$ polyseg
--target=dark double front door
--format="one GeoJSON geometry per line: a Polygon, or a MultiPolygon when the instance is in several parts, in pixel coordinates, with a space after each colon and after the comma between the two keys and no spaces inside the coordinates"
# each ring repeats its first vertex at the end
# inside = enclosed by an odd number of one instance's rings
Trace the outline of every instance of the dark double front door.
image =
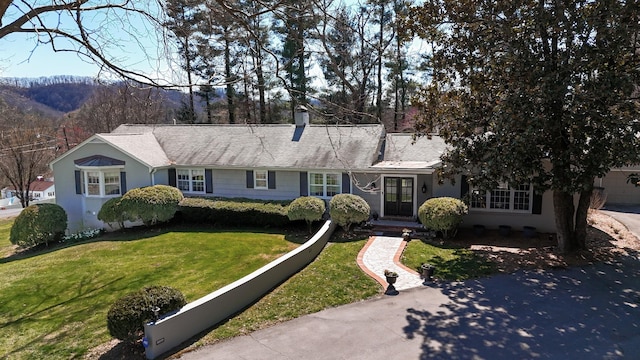
{"type": "Polygon", "coordinates": [[[384,216],[405,216],[409,217],[414,215],[413,212],[414,184],[414,178],[394,177],[386,177],[384,181],[384,199],[384,216]]]}

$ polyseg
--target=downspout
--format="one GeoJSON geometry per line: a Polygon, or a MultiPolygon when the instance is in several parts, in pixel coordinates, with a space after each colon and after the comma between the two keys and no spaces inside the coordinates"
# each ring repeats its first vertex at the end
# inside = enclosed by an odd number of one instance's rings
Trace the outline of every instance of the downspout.
{"type": "Polygon", "coordinates": [[[156,185],[155,176],[155,175],[157,171],[156,167],[155,169],[154,167],[153,170],[152,168],[150,172],[151,174],[151,186],[156,185]]]}

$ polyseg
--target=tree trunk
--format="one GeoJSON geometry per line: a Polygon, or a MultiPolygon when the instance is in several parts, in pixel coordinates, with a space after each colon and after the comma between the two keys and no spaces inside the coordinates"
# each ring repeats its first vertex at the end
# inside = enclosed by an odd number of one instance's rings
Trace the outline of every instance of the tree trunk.
{"type": "Polygon", "coordinates": [[[231,65],[231,57],[230,50],[231,42],[228,37],[230,30],[225,28],[224,38],[225,46],[224,50],[225,66],[226,93],[227,100],[228,120],[229,124],[235,124],[236,121],[235,116],[235,90],[232,82],[231,65]]]}
{"type": "Polygon", "coordinates": [[[586,243],[587,229],[588,226],[587,221],[588,214],[593,188],[593,186],[589,186],[589,187],[581,192],[575,217],[575,234],[577,249],[587,249],[586,243]]]}
{"type": "Polygon", "coordinates": [[[382,70],[384,35],[384,3],[381,3],[380,7],[380,16],[379,20],[380,24],[379,32],[378,55],[377,77],[378,81],[377,87],[376,106],[376,114],[378,118],[378,122],[382,123],[382,70]]]}
{"type": "Polygon", "coordinates": [[[558,245],[558,251],[563,254],[567,254],[586,247],[586,233],[587,223],[586,218],[588,210],[591,189],[581,192],[577,210],[574,204],[573,194],[568,192],[557,190],[553,190],[553,196],[558,245]]]}
{"type": "Polygon", "coordinates": [[[259,111],[260,115],[259,118],[259,122],[263,124],[267,122],[267,113],[265,95],[265,91],[266,87],[263,72],[262,56],[261,49],[260,45],[256,45],[256,68],[257,84],[259,95],[259,111]]]}

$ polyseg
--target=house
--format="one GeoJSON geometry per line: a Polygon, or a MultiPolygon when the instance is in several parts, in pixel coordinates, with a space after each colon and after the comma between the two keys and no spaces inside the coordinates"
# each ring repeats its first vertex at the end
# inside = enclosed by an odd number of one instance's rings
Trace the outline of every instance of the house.
{"type": "MultiPolygon", "coordinates": [[[[38,179],[30,184],[29,191],[28,193],[31,200],[47,200],[55,198],[55,186],[54,181],[46,180],[42,177],[38,177],[38,179]]],[[[16,196],[16,188],[8,187],[4,190],[6,198],[12,198],[16,196]]]]}
{"type": "MultiPolygon", "coordinates": [[[[119,196],[131,188],[160,184],[178,187],[187,196],[239,197],[270,200],[289,200],[308,195],[328,200],[335,194],[350,193],[363,197],[370,205],[373,212],[384,218],[416,218],[419,206],[429,198],[442,196],[461,197],[473,190],[459,176],[454,183],[439,184],[435,171],[440,164],[440,156],[446,148],[442,139],[436,136],[414,140],[411,134],[396,133],[386,134],[383,125],[310,125],[306,113],[296,115],[296,124],[260,125],[122,125],[109,134],[96,134],[50,163],[56,180],[57,201],[68,213],[70,231],[105,226],[96,217],[103,203],[112,197],[119,196]]],[[[535,195],[531,187],[522,186],[517,189],[504,188],[485,194],[475,193],[470,214],[465,217],[465,225],[470,226],[477,223],[490,227],[506,224],[519,228],[526,225],[537,227],[539,231],[555,231],[551,194],[535,195]]]]}

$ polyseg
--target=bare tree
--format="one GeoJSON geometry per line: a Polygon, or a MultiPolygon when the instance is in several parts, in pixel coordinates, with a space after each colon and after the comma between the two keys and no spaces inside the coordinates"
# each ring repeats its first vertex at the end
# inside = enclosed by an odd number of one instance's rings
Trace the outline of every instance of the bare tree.
{"type": "Polygon", "coordinates": [[[168,112],[162,92],[157,89],[140,87],[129,82],[122,82],[115,84],[102,86],[96,90],[92,96],[72,117],[77,119],[76,123],[86,130],[90,134],[108,132],[112,131],[118,126],[125,123],[141,123],[150,124],[161,123],[166,120],[168,112]]]}
{"type": "Polygon", "coordinates": [[[58,145],[58,140],[53,129],[49,125],[51,121],[32,114],[25,114],[16,109],[5,108],[0,111],[2,121],[0,135],[0,172],[5,183],[10,184],[16,191],[16,195],[23,207],[28,207],[30,200],[29,191],[32,184],[38,176],[48,172],[48,163],[54,158],[58,145]]]}
{"type": "Polygon", "coordinates": [[[124,57],[118,56],[125,47],[130,54],[133,46],[144,52],[150,65],[163,57],[162,48],[147,49],[141,39],[155,35],[162,41],[164,37],[161,19],[162,15],[160,2],[155,0],[103,0],[99,1],[77,0],[53,0],[49,1],[25,0],[0,1],[0,40],[14,34],[23,34],[32,35],[36,41],[35,46],[45,45],[57,52],[74,52],[85,58],[122,77],[158,86],[168,86],[164,79],[159,79],[140,70],[134,70],[124,57]],[[134,22],[138,26],[130,26],[134,22]]]}

